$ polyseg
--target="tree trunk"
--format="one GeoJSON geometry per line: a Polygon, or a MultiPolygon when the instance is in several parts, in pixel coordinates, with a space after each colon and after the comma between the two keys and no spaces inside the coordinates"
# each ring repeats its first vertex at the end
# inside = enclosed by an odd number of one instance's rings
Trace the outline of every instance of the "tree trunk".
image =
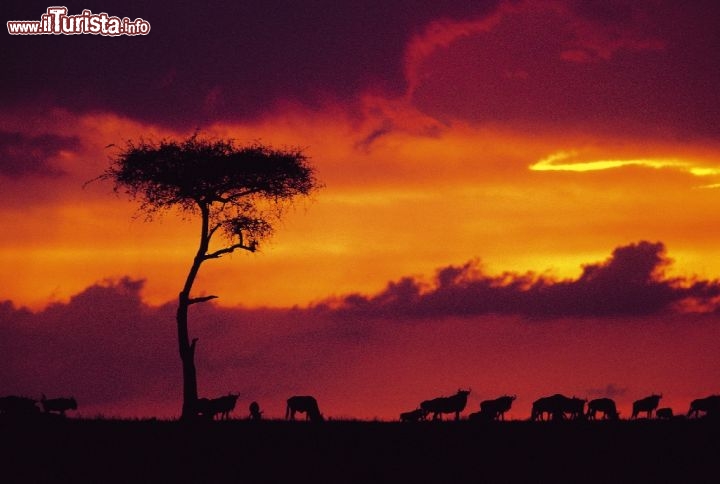
{"type": "Polygon", "coordinates": [[[197,402],[198,398],[197,379],[194,357],[197,338],[190,341],[188,327],[188,308],[195,301],[191,301],[190,294],[193,284],[208,250],[210,237],[209,228],[209,209],[207,204],[199,203],[201,214],[201,233],[199,247],[185,282],[183,289],[179,295],[176,319],[177,323],[179,351],[182,363],[183,385],[183,402],[181,420],[189,420],[197,418],[197,402]]]}
{"type": "Polygon", "coordinates": [[[188,332],[188,317],[189,299],[187,294],[181,293],[179,297],[176,321],[177,319],[179,350],[182,363],[183,385],[183,402],[181,420],[190,420],[197,417],[196,404],[198,397],[196,369],[194,359],[196,339],[190,342],[188,332]]]}

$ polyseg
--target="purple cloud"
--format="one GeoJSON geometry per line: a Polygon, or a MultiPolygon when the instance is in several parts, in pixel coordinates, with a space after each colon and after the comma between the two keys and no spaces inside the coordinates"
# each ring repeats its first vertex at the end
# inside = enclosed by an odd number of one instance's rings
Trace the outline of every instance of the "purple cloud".
{"type": "Polygon", "coordinates": [[[524,275],[507,273],[501,276],[484,275],[476,262],[469,262],[461,266],[451,266],[438,270],[433,284],[429,286],[409,277],[389,284],[381,293],[371,296],[354,294],[325,304],[326,309],[345,315],[409,319],[451,316],[472,316],[488,314],[518,315],[530,318],[641,316],[678,311],[676,305],[690,301],[711,304],[720,294],[720,282],[665,277],[664,268],[672,262],[666,257],[664,244],[645,241],[615,249],[606,262],[585,265],[578,279],[559,281],[529,273],[524,275]]]}
{"type": "Polygon", "coordinates": [[[438,49],[424,59],[412,100],[426,113],[444,121],[460,120],[473,123],[501,123],[532,132],[544,128],[608,134],[665,137],[670,133],[681,138],[718,139],[720,125],[718,85],[720,62],[712,53],[716,31],[717,5],[681,5],[674,2],[617,2],[560,1],[548,3],[525,2],[506,9],[500,21],[491,28],[457,38],[451,45],[438,49]]]}
{"type": "MultiPolygon", "coordinates": [[[[126,278],[94,284],[64,303],[54,303],[38,313],[17,307],[10,301],[0,301],[0,338],[2,342],[0,384],[3,394],[17,394],[38,399],[42,392],[49,396],[76,396],[80,406],[79,410],[88,417],[88,408],[112,408],[116,415],[148,414],[148,406],[161,415],[172,415],[178,411],[181,398],[181,372],[178,358],[175,319],[175,301],[156,307],[144,303],[141,297],[144,281],[126,278]],[[131,407],[140,395],[145,408],[131,407]]],[[[313,317],[304,309],[263,309],[223,308],[212,303],[192,307],[190,328],[193,336],[199,338],[196,362],[201,375],[200,394],[213,397],[232,391],[241,394],[243,399],[261,398],[269,390],[287,395],[327,371],[329,354],[335,362],[338,358],[338,342],[352,338],[331,322],[313,317]],[[272,374],[272,388],[264,385],[272,374]]]]}
{"type": "Polygon", "coordinates": [[[35,314],[6,302],[0,306],[3,321],[0,332],[5,343],[3,353],[5,370],[0,377],[0,388],[38,398],[41,392],[48,395],[73,394],[81,398],[83,404],[99,404],[109,401],[122,401],[141,388],[157,391],[166,386],[165,381],[175,373],[173,347],[166,343],[174,338],[172,325],[162,323],[172,317],[172,312],[164,308],[149,308],[142,303],[138,295],[143,282],[124,279],[116,283],[94,285],[74,297],[67,303],[56,303],[35,314]]]}
{"type": "Polygon", "coordinates": [[[19,178],[27,176],[48,176],[52,177],[62,175],[62,171],[55,167],[49,162],[49,158],[57,155],[60,151],[79,149],[80,143],[76,137],[65,137],[52,134],[45,134],[32,136],[17,132],[0,131],[0,175],[12,178],[19,178]]]}

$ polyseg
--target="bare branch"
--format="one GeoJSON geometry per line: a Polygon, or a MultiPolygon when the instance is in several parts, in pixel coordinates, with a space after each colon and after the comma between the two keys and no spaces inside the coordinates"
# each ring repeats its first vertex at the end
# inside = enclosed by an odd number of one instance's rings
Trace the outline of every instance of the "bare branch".
{"type": "Polygon", "coordinates": [[[216,231],[222,227],[222,223],[218,223],[210,229],[207,236],[208,241],[210,240],[216,231]]]}
{"type": "Polygon", "coordinates": [[[257,249],[257,242],[253,241],[248,245],[241,242],[216,251],[211,253],[206,254],[203,258],[203,260],[214,259],[220,258],[222,256],[233,252],[238,249],[246,250],[250,252],[255,252],[257,249]]]}
{"type": "Polygon", "coordinates": [[[188,305],[205,302],[214,299],[218,298],[219,297],[214,295],[210,295],[208,296],[193,298],[188,300],[188,305]]]}

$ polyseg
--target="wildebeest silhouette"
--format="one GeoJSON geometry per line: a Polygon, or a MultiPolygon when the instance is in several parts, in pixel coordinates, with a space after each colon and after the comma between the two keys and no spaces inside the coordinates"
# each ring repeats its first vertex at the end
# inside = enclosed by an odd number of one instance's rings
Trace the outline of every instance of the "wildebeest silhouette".
{"type": "Polygon", "coordinates": [[[569,414],[570,418],[574,420],[581,420],[585,418],[585,405],[587,402],[587,400],[582,398],[572,397],[570,401],[566,410],[566,413],[569,414]]]}
{"type": "Polygon", "coordinates": [[[597,398],[599,399],[594,399],[588,402],[587,418],[595,420],[597,412],[603,412],[603,420],[611,419],[615,420],[619,418],[615,402],[609,398],[597,398]]]}
{"type": "Polygon", "coordinates": [[[511,409],[512,403],[518,397],[515,395],[511,396],[505,395],[495,399],[482,401],[480,404],[480,413],[487,416],[489,418],[495,420],[504,420],[504,414],[511,409]]]}
{"type": "Polygon", "coordinates": [[[693,417],[699,417],[700,412],[704,412],[706,417],[720,417],[720,395],[712,395],[707,397],[693,400],[690,405],[690,408],[687,414],[688,418],[693,417]]]}
{"type": "Polygon", "coordinates": [[[239,395],[228,394],[228,395],[212,399],[204,398],[199,398],[196,403],[196,410],[198,414],[210,420],[214,419],[216,415],[219,415],[219,420],[225,420],[229,419],[229,414],[234,410],[238,396],[239,395]]]}
{"type": "Polygon", "coordinates": [[[544,415],[547,414],[549,419],[555,421],[564,420],[567,413],[572,420],[583,419],[585,416],[584,408],[586,400],[574,397],[573,398],[567,397],[561,394],[555,394],[548,397],[543,397],[533,402],[531,416],[531,421],[544,420],[544,415]]]}
{"type": "Polygon", "coordinates": [[[403,422],[413,422],[422,421],[426,419],[427,412],[421,408],[419,408],[411,411],[400,413],[400,420],[403,422]]]}
{"type": "Polygon", "coordinates": [[[673,419],[674,415],[672,409],[672,408],[667,407],[665,408],[661,408],[656,410],[656,417],[659,419],[669,420],[673,419]]]}
{"type": "Polygon", "coordinates": [[[258,421],[262,419],[262,413],[263,413],[260,409],[259,404],[255,401],[254,401],[249,405],[250,417],[249,415],[250,420],[254,420],[258,421]]]}
{"type": "Polygon", "coordinates": [[[647,418],[652,418],[652,413],[658,406],[659,402],[662,397],[662,394],[658,395],[654,394],[639,400],[633,402],[631,419],[635,419],[640,412],[647,412],[647,418]]]}
{"type": "Polygon", "coordinates": [[[66,398],[59,398],[47,399],[43,393],[40,401],[44,411],[46,413],[56,412],[65,417],[65,412],[68,410],[77,410],[77,403],[74,397],[66,398]]]}
{"type": "Polygon", "coordinates": [[[455,395],[448,397],[438,397],[434,399],[423,401],[419,407],[427,413],[433,413],[433,420],[441,420],[443,413],[455,413],[455,420],[459,420],[460,416],[460,412],[464,410],[467,403],[467,398],[471,391],[471,389],[465,390],[459,389],[455,395]]]}
{"type": "Polygon", "coordinates": [[[30,398],[11,395],[0,397],[0,415],[1,415],[11,418],[19,418],[30,417],[38,415],[40,411],[36,405],[36,401],[30,398]]]}
{"type": "Polygon", "coordinates": [[[309,420],[313,422],[322,422],[324,418],[319,409],[316,399],[311,396],[292,396],[287,400],[286,415],[286,420],[295,420],[295,412],[306,413],[306,420],[309,420]]]}

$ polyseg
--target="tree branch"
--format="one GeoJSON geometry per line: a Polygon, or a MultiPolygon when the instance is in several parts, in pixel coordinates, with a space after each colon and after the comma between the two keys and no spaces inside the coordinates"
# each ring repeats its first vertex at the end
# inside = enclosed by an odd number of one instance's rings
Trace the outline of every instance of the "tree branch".
{"type": "Polygon", "coordinates": [[[210,240],[216,231],[222,227],[222,223],[218,223],[210,229],[207,236],[208,241],[210,240]]]}
{"type": "Polygon", "coordinates": [[[208,296],[206,296],[197,298],[193,298],[188,300],[188,305],[205,302],[214,299],[218,298],[218,296],[212,295],[208,296]]]}
{"type": "Polygon", "coordinates": [[[247,245],[241,242],[205,255],[202,260],[215,259],[219,258],[222,256],[233,252],[238,249],[242,249],[251,252],[255,252],[257,249],[257,245],[254,241],[247,245]]]}
{"type": "Polygon", "coordinates": [[[261,192],[263,190],[260,188],[253,188],[247,190],[236,193],[226,197],[217,196],[215,200],[224,203],[230,203],[235,201],[243,197],[257,193],[261,192]]]}

